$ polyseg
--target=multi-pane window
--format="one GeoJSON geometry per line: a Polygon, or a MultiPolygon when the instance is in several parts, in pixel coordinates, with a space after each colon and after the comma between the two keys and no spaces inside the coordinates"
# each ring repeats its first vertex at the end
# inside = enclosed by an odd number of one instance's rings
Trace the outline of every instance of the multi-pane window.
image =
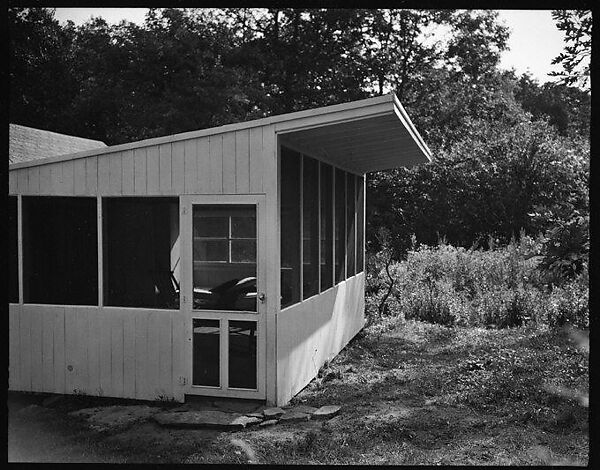
{"type": "Polygon", "coordinates": [[[286,307],[323,291],[363,270],[364,178],[306,156],[282,146],[281,152],[280,209],[281,233],[281,308],[286,307]]]}
{"type": "Polygon", "coordinates": [[[233,208],[229,206],[224,209],[218,206],[207,207],[203,206],[194,208],[194,262],[252,263],[256,263],[256,221],[254,208],[233,208]]]}
{"type": "Polygon", "coordinates": [[[193,206],[193,303],[194,309],[245,311],[256,312],[257,283],[256,281],[257,267],[256,261],[257,252],[256,205],[210,205],[198,204],[193,206]]]}

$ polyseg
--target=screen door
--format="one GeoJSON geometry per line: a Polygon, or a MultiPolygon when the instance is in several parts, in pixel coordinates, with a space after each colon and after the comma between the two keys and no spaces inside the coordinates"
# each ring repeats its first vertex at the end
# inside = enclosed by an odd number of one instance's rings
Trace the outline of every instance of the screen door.
{"type": "Polygon", "coordinates": [[[189,330],[191,365],[188,393],[192,394],[263,399],[265,394],[264,353],[265,349],[264,312],[264,276],[262,272],[264,249],[261,242],[261,196],[228,196],[217,197],[189,196],[184,200],[184,213],[188,220],[186,232],[189,238],[188,249],[188,295],[184,295],[184,310],[189,318],[189,330]]]}

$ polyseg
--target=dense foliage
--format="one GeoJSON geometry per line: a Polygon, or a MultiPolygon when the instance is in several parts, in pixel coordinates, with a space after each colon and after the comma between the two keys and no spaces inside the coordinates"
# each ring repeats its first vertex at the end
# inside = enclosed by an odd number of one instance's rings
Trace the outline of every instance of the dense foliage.
{"type": "MultiPolygon", "coordinates": [[[[589,328],[588,289],[588,266],[586,257],[576,258],[568,267],[559,263],[557,271],[547,270],[547,263],[556,257],[556,251],[544,249],[544,239],[534,239],[522,234],[519,241],[513,240],[505,247],[496,247],[491,239],[489,250],[468,250],[454,247],[443,242],[433,247],[422,245],[409,251],[406,260],[387,267],[380,262],[380,255],[370,257],[366,288],[367,312],[370,316],[398,316],[447,325],[496,327],[500,328],[534,324],[561,326],[567,323],[580,328],[589,328]],[[394,286],[383,311],[380,307],[382,298],[387,295],[391,282],[394,286]]],[[[569,231],[569,227],[561,226],[560,231],[569,231]]]]}
{"type": "Polygon", "coordinates": [[[434,161],[415,168],[384,171],[368,175],[368,250],[376,253],[381,247],[376,235],[381,227],[391,232],[390,245],[394,259],[405,257],[413,234],[418,243],[435,244],[440,235],[457,247],[486,246],[490,235],[502,245],[521,232],[535,237],[588,212],[590,91],[571,86],[589,54],[590,12],[556,11],[557,26],[567,33],[568,47],[555,61],[564,66],[563,82],[539,84],[529,76],[498,69],[501,52],[507,48],[508,30],[493,11],[373,9],[151,9],[142,25],[125,22],[111,26],[98,17],[76,27],[71,21],[61,25],[49,9],[9,8],[10,60],[10,122],[101,140],[115,144],[368,97],[391,91],[396,93],[434,154],[434,161]]]}

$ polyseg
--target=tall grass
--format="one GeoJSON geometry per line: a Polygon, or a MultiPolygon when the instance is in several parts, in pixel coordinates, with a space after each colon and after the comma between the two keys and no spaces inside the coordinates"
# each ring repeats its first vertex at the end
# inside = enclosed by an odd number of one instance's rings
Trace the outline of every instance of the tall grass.
{"type": "MultiPolygon", "coordinates": [[[[519,241],[513,241],[506,247],[492,247],[488,250],[466,249],[449,245],[442,241],[436,247],[420,246],[408,252],[406,260],[392,264],[389,271],[395,283],[383,314],[390,315],[400,315],[407,319],[415,319],[447,325],[480,326],[501,328],[517,326],[533,322],[556,327],[567,323],[580,328],[589,328],[588,300],[589,296],[587,268],[576,278],[556,284],[539,268],[541,242],[523,235],[519,241]]],[[[372,261],[368,266],[366,297],[368,316],[380,313],[377,308],[390,283],[385,271],[372,261]]]]}

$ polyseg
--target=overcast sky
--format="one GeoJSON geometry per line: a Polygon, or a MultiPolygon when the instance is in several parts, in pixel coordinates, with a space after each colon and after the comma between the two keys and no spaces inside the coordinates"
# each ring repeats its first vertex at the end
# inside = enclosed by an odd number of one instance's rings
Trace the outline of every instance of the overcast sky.
{"type": "MultiPolygon", "coordinates": [[[[546,74],[552,70],[559,70],[557,66],[552,66],[551,61],[563,50],[563,35],[556,27],[552,19],[550,10],[499,10],[500,18],[510,29],[510,37],[508,43],[510,49],[504,53],[501,62],[501,67],[505,69],[514,68],[519,75],[528,71],[541,83],[551,80],[546,74]]],[[[147,8],[56,8],[56,18],[62,22],[70,19],[76,24],[81,24],[87,20],[93,15],[102,17],[109,23],[117,23],[123,19],[142,24],[147,8]]]]}

